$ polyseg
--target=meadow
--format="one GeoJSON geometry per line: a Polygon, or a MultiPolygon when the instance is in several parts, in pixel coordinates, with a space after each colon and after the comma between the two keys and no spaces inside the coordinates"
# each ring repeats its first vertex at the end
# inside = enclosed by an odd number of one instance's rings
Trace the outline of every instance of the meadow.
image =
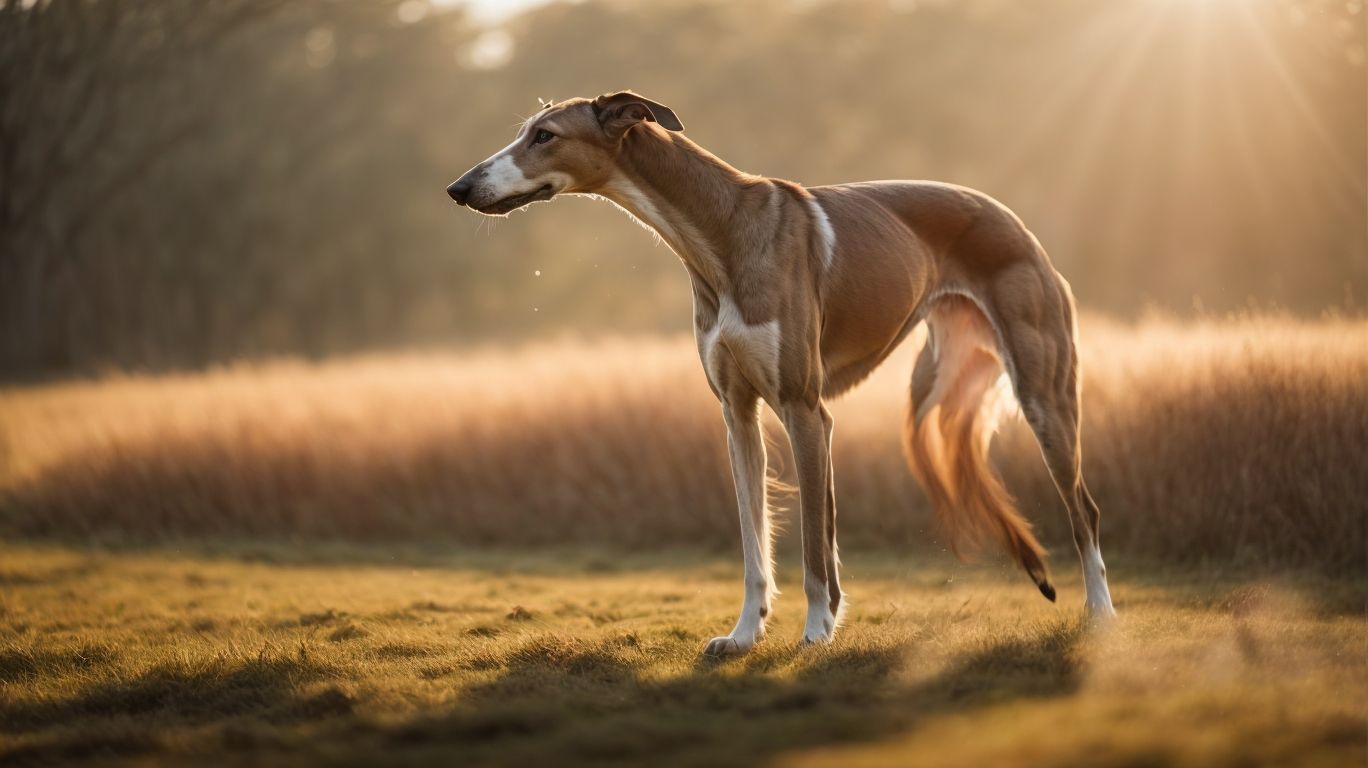
{"type": "MultiPolygon", "coordinates": [[[[898,437],[915,340],[836,407],[836,477],[850,615],[832,647],[799,649],[802,596],[791,529],[780,546],[779,599],[769,638],[747,657],[721,662],[699,657],[705,640],[728,629],[741,595],[735,516],[721,419],[688,339],[545,343],[518,349],[245,363],[191,373],[108,376],[0,389],[0,762],[18,765],[60,762],[269,765],[478,764],[885,765],[1339,765],[1364,760],[1368,717],[1368,471],[1368,320],[1246,317],[1181,324],[1158,317],[1130,325],[1084,317],[1085,474],[1103,509],[1103,540],[1120,621],[1109,628],[1088,626],[1066,521],[1028,434],[1016,423],[999,436],[997,463],[1051,552],[1061,601],[1051,605],[1002,560],[960,564],[942,550],[928,508],[903,466],[898,437]]],[[[771,422],[771,458],[783,483],[787,444],[771,422]]]]}
{"type": "MultiPolygon", "coordinates": [[[[179,375],[113,375],[93,380],[0,389],[0,534],[51,540],[162,542],[188,537],[362,541],[441,541],[463,545],[588,544],[633,547],[679,544],[732,551],[737,534],[723,425],[690,339],[547,343],[516,349],[303,362],[246,363],[179,375]]],[[[1294,566],[1362,576],[1368,524],[1368,321],[1357,318],[1304,322],[1274,316],[1181,324],[1157,318],[1130,327],[1090,316],[1083,321],[1084,470],[1101,507],[1104,547],[1173,562],[1294,566]]],[[[835,403],[835,463],[843,544],[897,549],[939,549],[927,504],[904,466],[900,438],[915,338],[852,394],[835,403]]],[[[1029,433],[1018,418],[998,439],[998,464],[1025,511],[1070,566],[1073,557],[1065,516],[1029,433]]],[[[778,480],[787,477],[787,441],[771,419],[769,452],[778,480]]]]}
{"type": "MultiPolygon", "coordinates": [[[[26,547],[0,550],[0,763],[22,765],[83,762],[149,765],[750,765],[1139,766],[1349,765],[1362,762],[1368,703],[1363,584],[1201,568],[1163,568],[1117,555],[1110,559],[1120,622],[1104,632],[1083,625],[1076,605],[1052,606],[1010,572],[960,565],[949,559],[871,552],[847,557],[847,587],[854,597],[846,625],[832,647],[800,649],[801,587],[792,560],[779,572],[782,590],[769,638],[741,660],[715,661],[698,655],[707,638],[729,626],[739,595],[736,562],[689,553],[447,551],[266,546],[124,553],[26,547]]],[[[1082,590],[1072,569],[1059,580],[1066,599],[1082,590]]]]}

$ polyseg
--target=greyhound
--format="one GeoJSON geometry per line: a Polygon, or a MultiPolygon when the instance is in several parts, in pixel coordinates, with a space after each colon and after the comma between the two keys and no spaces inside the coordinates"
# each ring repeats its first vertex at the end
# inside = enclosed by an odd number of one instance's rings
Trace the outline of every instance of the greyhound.
{"type": "Polygon", "coordinates": [[[455,202],[486,215],[499,215],[567,193],[605,198],[651,229],[678,255],[692,280],[695,338],[709,385],[721,403],[739,511],[744,560],[744,596],[739,618],[730,634],[712,639],[703,650],[708,655],[743,654],[763,638],[774,595],[765,449],[759,415],[762,400],[778,414],[789,438],[798,480],[807,615],[802,638],[805,645],[831,642],[847,603],[839,579],[831,448],[833,420],[824,403],[861,382],[919,324],[926,322],[929,334],[912,375],[903,443],[910,468],[927,493],[952,546],[995,540],[1005,547],[1050,601],[1056,600],[1041,546],[988,462],[988,446],[1013,393],[1038,442],[1066,509],[1081,562],[1088,615],[1099,619],[1115,616],[1099,545],[1099,510],[1082,478],[1077,330],[1072,292],[1032,233],[1006,207],[981,192],[949,184],[919,181],[877,181],[813,187],[739,171],[682,135],[683,124],[670,108],[629,91],[546,104],[523,124],[512,143],[466,172],[446,190],[455,202]]]}

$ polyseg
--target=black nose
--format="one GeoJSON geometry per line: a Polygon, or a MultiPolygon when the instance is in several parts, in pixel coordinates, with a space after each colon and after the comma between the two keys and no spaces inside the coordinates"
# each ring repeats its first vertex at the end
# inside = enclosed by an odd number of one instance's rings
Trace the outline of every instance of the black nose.
{"type": "Polygon", "coordinates": [[[466,205],[473,186],[472,182],[463,177],[454,182],[447,187],[447,193],[455,202],[462,206],[466,205]]]}

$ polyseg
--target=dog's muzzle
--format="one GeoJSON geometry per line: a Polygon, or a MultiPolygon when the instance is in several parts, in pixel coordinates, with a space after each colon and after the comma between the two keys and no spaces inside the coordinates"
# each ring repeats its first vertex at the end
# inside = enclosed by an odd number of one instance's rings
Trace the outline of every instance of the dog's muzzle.
{"type": "Polygon", "coordinates": [[[485,204],[470,206],[475,210],[488,215],[503,215],[535,202],[550,200],[554,196],[555,192],[550,184],[546,184],[530,192],[513,195],[485,204]]]}
{"type": "Polygon", "coordinates": [[[447,193],[451,199],[461,206],[465,206],[486,215],[503,215],[532,203],[548,200],[555,196],[556,191],[551,184],[545,184],[531,191],[507,196],[496,200],[487,200],[485,195],[479,193],[479,184],[483,179],[483,171],[475,168],[447,187],[447,193]]]}

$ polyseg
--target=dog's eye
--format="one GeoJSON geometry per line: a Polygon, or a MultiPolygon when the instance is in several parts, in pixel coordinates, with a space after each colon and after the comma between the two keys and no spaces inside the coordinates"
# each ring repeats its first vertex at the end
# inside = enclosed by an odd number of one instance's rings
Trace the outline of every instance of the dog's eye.
{"type": "Polygon", "coordinates": [[[554,134],[546,130],[542,129],[535,134],[533,144],[544,144],[555,138],[554,134]]]}

